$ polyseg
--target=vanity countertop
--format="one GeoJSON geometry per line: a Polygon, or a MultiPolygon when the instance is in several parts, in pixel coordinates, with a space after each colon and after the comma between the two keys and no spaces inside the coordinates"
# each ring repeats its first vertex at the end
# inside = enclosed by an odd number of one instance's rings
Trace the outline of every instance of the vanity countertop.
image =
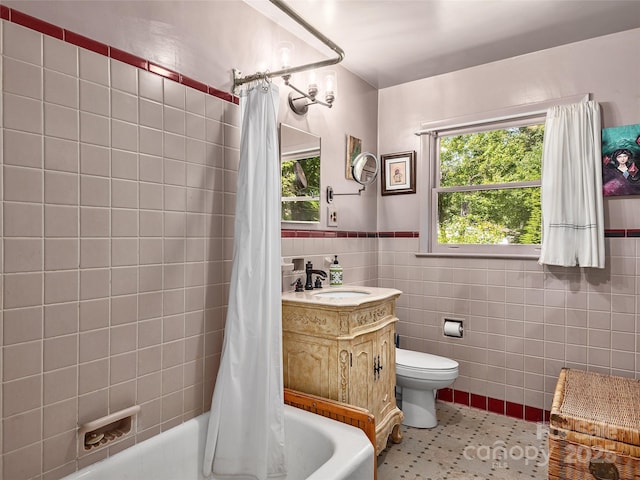
{"type": "Polygon", "coordinates": [[[302,292],[286,292],[282,293],[282,301],[298,303],[340,307],[357,306],[376,301],[385,300],[392,297],[398,297],[402,292],[399,290],[391,288],[370,287],[364,286],[342,286],[338,287],[325,287],[320,289],[306,290],[302,292]]]}

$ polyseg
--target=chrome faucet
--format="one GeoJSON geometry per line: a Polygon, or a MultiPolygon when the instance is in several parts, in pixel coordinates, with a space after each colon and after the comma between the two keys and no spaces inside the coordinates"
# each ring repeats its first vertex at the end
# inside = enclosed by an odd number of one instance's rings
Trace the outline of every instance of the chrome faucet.
{"type": "Polygon", "coordinates": [[[305,268],[306,276],[305,290],[312,290],[314,287],[312,281],[312,275],[318,275],[325,279],[327,278],[327,272],[320,270],[314,270],[311,261],[308,261],[305,268]]]}

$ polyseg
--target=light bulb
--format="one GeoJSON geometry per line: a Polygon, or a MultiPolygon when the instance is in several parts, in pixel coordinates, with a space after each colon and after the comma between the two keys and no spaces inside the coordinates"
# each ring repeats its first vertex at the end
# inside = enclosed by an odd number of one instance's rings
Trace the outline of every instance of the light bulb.
{"type": "Polygon", "coordinates": [[[308,77],[308,84],[310,88],[312,85],[317,88],[317,76],[315,71],[313,70],[309,72],[308,77]]]}
{"type": "Polygon", "coordinates": [[[337,92],[337,79],[336,75],[334,71],[327,71],[324,76],[325,94],[325,98],[328,103],[332,103],[335,99],[337,92]]]}
{"type": "Polygon", "coordinates": [[[293,44],[289,42],[280,42],[279,45],[278,50],[281,68],[284,69],[291,67],[294,48],[293,44]]]}
{"type": "Polygon", "coordinates": [[[317,79],[316,72],[312,70],[312,71],[309,72],[308,77],[308,93],[313,99],[317,95],[318,91],[317,79]]]}

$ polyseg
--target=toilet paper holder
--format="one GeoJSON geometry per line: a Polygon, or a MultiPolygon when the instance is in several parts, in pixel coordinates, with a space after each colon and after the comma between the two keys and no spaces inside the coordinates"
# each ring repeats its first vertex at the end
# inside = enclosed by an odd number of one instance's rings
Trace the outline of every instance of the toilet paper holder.
{"type": "Polygon", "coordinates": [[[464,330],[463,324],[463,320],[455,319],[444,318],[443,329],[444,336],[459,338],[462,338],[464,330]]]}

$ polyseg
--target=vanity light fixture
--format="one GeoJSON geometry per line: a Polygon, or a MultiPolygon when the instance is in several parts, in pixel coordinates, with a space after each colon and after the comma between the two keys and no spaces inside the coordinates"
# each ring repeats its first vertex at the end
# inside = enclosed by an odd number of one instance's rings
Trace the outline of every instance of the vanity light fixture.
{"type": "MultiPolygon", "coordinates": [[[[309,106],[316,104],[322,105],[331,108],[336,97],[337,85],[337,77],[334,71],[325,72],[323,85],[324,89],[324,101],[318,99],[319,89],[315,71],[310,71],[308,79],[307,91],[306,92],[291,83],[291,74],[289,73],[282,75],[285,85],[289,86],[293,91],[289,93],[288,99],[289,105],[293,112],[299,115],[306,115],[308,111],[309,106]]],[[[282,70],[288,70],[291,66],[291,61],[293,53],[293,45],[288,42],[281,42],[279,46],[279,53],[282,70]]]]}
{"type": "Polygon", "coordinates": [[[296,100],[293,91],[289,98],[289,102],[293,111],[303,116],[307,111],[309,105],[318,104],[331,107],[336,95],[336,76],[334,72],[330,77],[329,84],[325,91],[324,103],[317,99],[318,91],[310,88],[309,94],[303,92],[289,83],[291,74],[310,70],[340,63],[344,58],[345,54],[341,48],[310,24],[282,0],[268,0],[312,35],[335,53],[335,57],[296,66],[290,66],[291,62],[292,45],[286,53],[286,58],[283,59],[283,52],[280,48],[280,58],[286,66],[276,71],[259,71],[253,74],[244,76],[239,70],[233,68],[233,94],[237,94],[240,86],[254,81],[267,81],[273,77],[280,76],[285,80],[285,84],[289,86],[302,96],[296,100]]]}
{"type": "Polygon", "coordinates": [[[309,106],[316,104],[322,105],[328,108],[331,108],[336,96],[336,77],[335,72],[331,71],[325,74],[324,83],[324,101],[317,98],[319,92],[318,85],[315,80],[315,76],[311,76],[308,85],[306,93],[292,84],[290,81],[290,75],[286,75],[282,77],[286,85],[290,87],[293,91],[289,93],[288,100],[290,108],[298,115],[305,115],[308,111],[309,106]]]}

